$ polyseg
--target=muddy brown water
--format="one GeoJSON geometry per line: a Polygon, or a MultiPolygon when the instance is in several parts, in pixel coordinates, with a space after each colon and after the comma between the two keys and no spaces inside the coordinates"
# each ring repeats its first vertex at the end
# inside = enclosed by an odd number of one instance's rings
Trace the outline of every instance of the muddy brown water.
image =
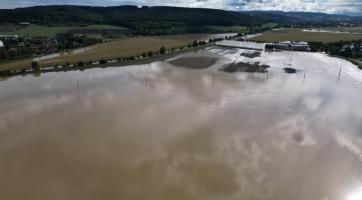
{"type": "Polygon", "coordinates": [[[147,65],[101,69],[93,69],[82,72],[49,73],[36,77],[16,77],[0,82],[0,199],[9,200],[92,200],[147,199],[154,200],[185,199],[306,200],[358,200],[362,198],[362,91],[360,86],[346,80],[337,83],[335,77],[317,73],[304,77],[303,73],[291,74],[271,70],[268,74],[248,73],[226,73],[215,70],[191,70],[173,66],[165,62],[158,62],[147,65]]]}

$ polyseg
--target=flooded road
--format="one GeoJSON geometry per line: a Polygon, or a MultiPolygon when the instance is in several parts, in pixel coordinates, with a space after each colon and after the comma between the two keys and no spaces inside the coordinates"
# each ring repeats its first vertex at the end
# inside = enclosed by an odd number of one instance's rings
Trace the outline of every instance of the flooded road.
{"type": "Polygon", "coordinates": [[[144,199],[156,200],[171,199],[192,199],[299,200],[362,200],[362,73],[345,61],[321,54],[299,53],[263,53],[260,57],[252,58],[240,57],[241,50],[211,48],[197,53],[190,53],[181,57],[203,56],[217,58],[217,62],[204,62],[210,64],[209,68],[195,70],[174,66],[168,62],[158,62],[147,65],[87,70],[83,72],[47,73],[37,77],[15,77],[0,82],[0,199],[62,200],[69,199],[89,200],[144,199]],[[252,60],[271,65],[267,73],[226,73],[217,70],[226,63],[252,60]],[[299,72],[289,75],[283,71],[284,65],[292,66],[299,72]],[[342,65],[341,77],[337,76],[342,65]]]}

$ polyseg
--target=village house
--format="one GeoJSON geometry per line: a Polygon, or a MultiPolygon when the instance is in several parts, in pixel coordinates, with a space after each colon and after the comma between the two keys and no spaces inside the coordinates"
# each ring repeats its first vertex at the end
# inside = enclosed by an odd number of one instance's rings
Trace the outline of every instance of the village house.
{"type": "Polygon", "coordinates": [[[3,41],[0,40],[0,49],[5,47],[3,41]]]}

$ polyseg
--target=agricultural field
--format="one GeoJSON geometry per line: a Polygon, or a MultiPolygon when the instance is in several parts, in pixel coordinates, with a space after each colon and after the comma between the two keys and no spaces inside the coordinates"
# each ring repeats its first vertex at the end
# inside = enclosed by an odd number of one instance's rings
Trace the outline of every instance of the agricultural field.
{"type": "Polygon", "coordinates": [[[0,24],[0,33],[2,33],[11,32],[16,30],[22,27],[21,25],[9,24],[0,24]]]}
{"type": "MultiPolygon", "coordinates": [[[[167,48],[178,47],[187,45],[195,40],[199,40],[207,38],[210,35],[206,34],[190,34],[188,35],[176,35],[168,36],[146,37],[140,37],[124,38],[105,43],[100,44],[88,47],[83,51],[79,51],[75,53],[62,54],[56,57],[40,61],[39,62],[40,66],[44,67],[49,66],[53,66],[57,64],[61,65],[67,63],[76,63],[80,61],[86,62],[91,61],[97,61],[101,59],[115,59],[119,57],[126,57],[140,55],[145,52],[152,51],[156,52],[163,46],[167,48]]],[[[27,59],[6,63],[0,64],[0,70],[15,69],[20,69],[26,67],[30,67],[31,59],[27,59]]]]}
{"type": "Polygon", "coordinates": [[[323,28],[323,30],[334,31],[346,32],[355,33],[361,33],[362,35],[362,27],[330,27],[328,28],[323,28]]]}
{"type": "Polygon", "coordinates": [[[302,41],[319,42],[328,43],[341,41],[347,41],[358,40],[362,39],[362,35],[345,33],[341,33],[319,32],[306,32],[301,30],[303,29],[285,29],[281,30],[268,32],[254,38],[253,39],[254,41],[263,42],[277,42],[289,40],[297,40],[302,41]]]}
{"type": "Polygon", "coordinates": [[[268,28],[272,29],[278,27],[278,23],[269,22],[271,23],[266,23],[262,25],[262,28],[268,28]]]}
{"type": "Polygon", "coordinates": [[[208,26],[206,27],[216,32],[233,32],[240,33],[247,32],[248,30],[248,28],[243,26],[208,26]]]}
{"type": "MultiPolygon", "coordinates": [[[[29,36],[36,37],[54,37],[56,34],[67,31],[74,28],[89,29],[102,29],[119,28],[119,27],[108,25],[93,25],[82,27],[61,26],[49,26],[39,25],[31,24],[33,25],[26,26],[22,28],[15,30],[9,32],[5,28],[3,29],[0,28],[0,33],[5,34],[20,35],[18,36],[25,37],[29,36]]],[[[2,26],[6,27],[5,25],[2,26]]],[[[15,26],[17,25],[12,25],[15,26]]]]}

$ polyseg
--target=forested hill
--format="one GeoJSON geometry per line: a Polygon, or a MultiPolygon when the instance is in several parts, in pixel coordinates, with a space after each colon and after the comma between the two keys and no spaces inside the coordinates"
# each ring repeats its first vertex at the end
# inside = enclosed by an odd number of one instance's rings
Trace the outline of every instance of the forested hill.
{"type": "Polygon", "coordinates": [[[186,8],[172,7],[145,7],[139,8],[135,6],[100,7],[72,6],[40,6],[38,7],[21,8],[9,10],[0,10],[0,23],[16,23],[25,21],[40,24],[63,23],[74,23],[95,24],[104,23],[129,27],[135,26],[143,24],[158,26],[173,24],[178,25],[198,26],[201,25],[218,25],[222,26],[241,25],[253,25],[265,23],[265,20],[252,16],[236,12],[212,9],[186,8]]]}
{"type": "MultiPolygon", "coordinates": [[[[317,25],[326,26],[338,24],[342,22],[353,22],[357,19],[362,20],[356,17],[332,15],[321,13],[288,12],[270,11],[255,11],[237,12],[213,9],[193,8],[169,7],[145,7],[139,8],[134,6],[96,7],[82,6],[40,6],[5,10],[0,10],[0,23],[12,23],[29,22],[33,24],[40,24],[53,26],[64,25],[74,25],[107,24],[121,26],[130,28],[134,34],[149,35],[158,35],[171,34],[190,33],[213,32],[213,26],[238,26],[263,27],[262,25],[270,22],[274,22],[282,26],[299,25],[303,26],[308,25],[317,25]]],[[[259,31],[264,29],[254,29],[259,31]]]]}
{"type": "Polygon", "coordinates": [[[326,25],[342,23],[355,23],[362,22],[362,17],[355,16],[341,15],[331,14],[312,12],[294,12],[272,11],[243,11],[239,12],[246,15],[253,16],[269,21],[273,21],[280,24],[295,25],[326,25]]]}

